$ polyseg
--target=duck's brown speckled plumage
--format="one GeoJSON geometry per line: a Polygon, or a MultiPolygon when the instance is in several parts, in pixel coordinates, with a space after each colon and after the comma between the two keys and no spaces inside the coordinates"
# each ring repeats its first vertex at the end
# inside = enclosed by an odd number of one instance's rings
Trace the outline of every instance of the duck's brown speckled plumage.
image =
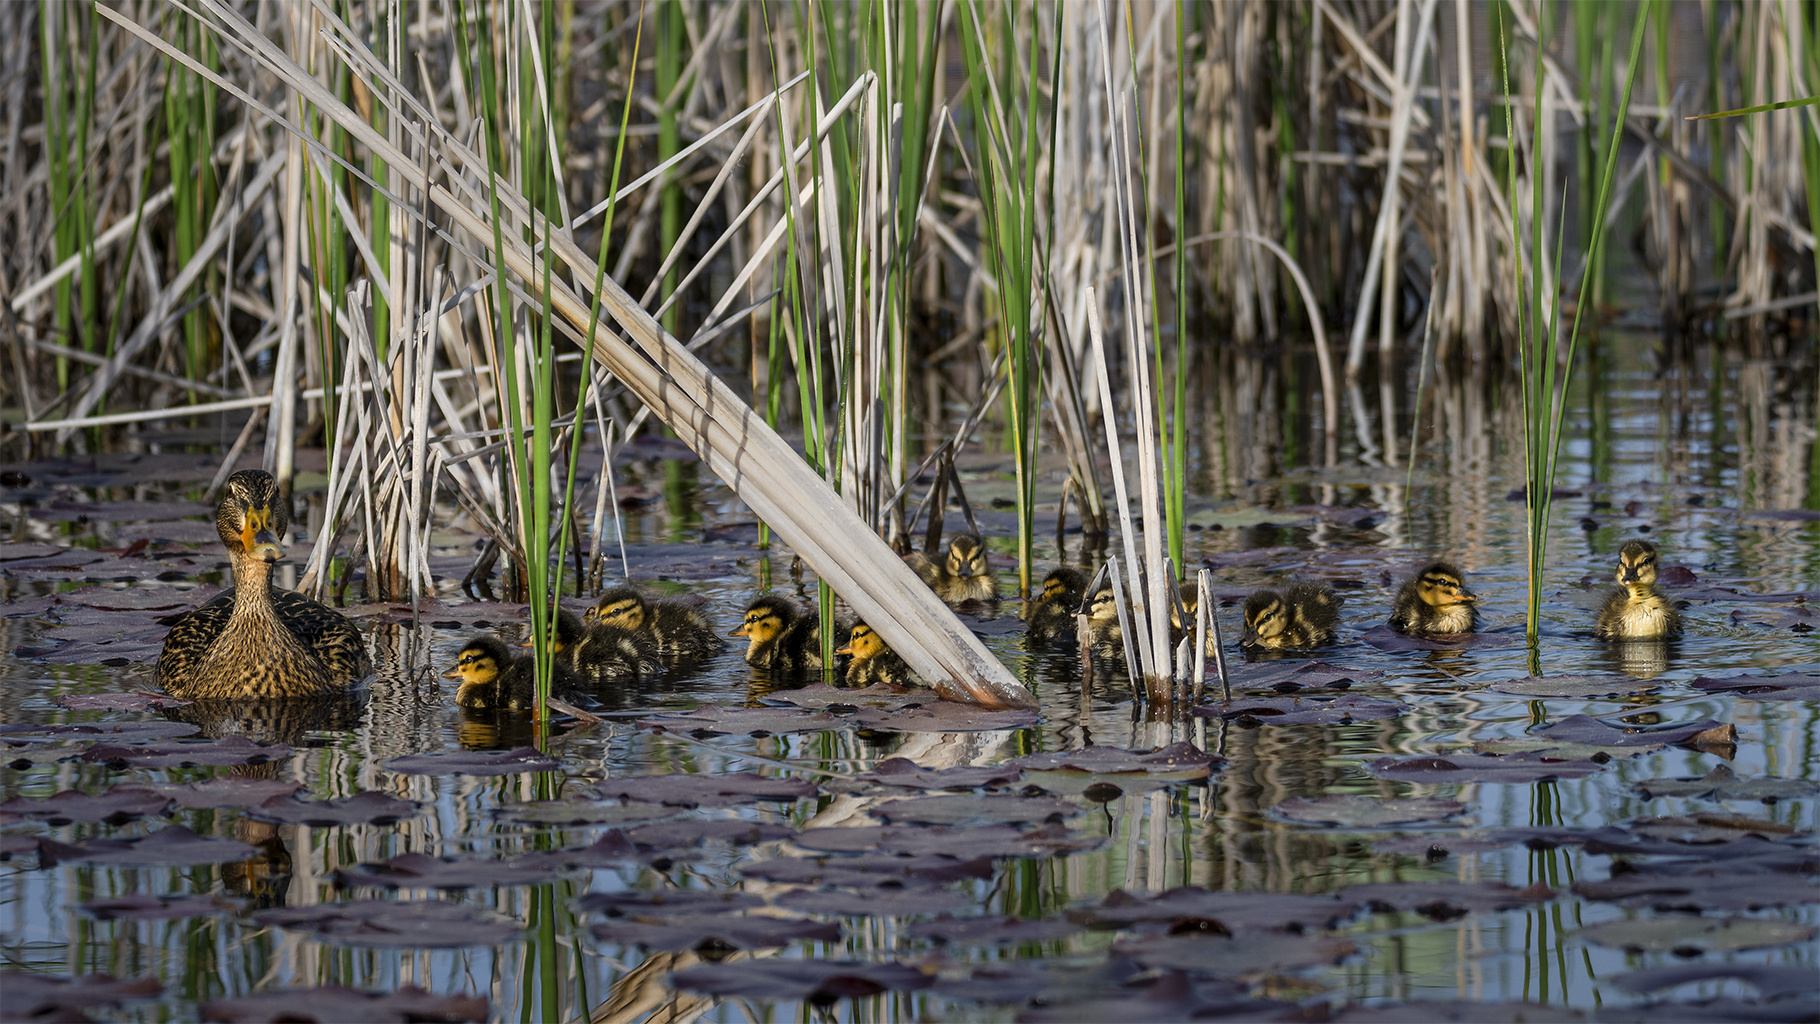
{"type": "Polygon", "coordinates": [[[716,654],[725,647],[725,643],[701,610],[679,601],[649,601],[631,587],[621,587],[606,591],[590,611],[588,618],[591,623],[608,625],[649,637],[663,662],[673,665],[697,660],[716,654]]]}
{"type": "Polygon", "coordinates": [[[155,671],[158,683],[172,695],[191,699],[319,698],[343,696],[373,671],[360,631],[340,613],[298,593],[271,588],[270,567],[282,556],[281,542],[289,523],[289,510],[270,473],[248,469],[228,478],[216,515],[218,533],[226,546],[236,586],[176,621],[167,637],[155,671]]]}
{"type": "Polygon", "coordinates": [[[1389,624],[1398,632],[1420,634],[1461,633],[1476,631],[1479,621],[1475,595],[1465,587],[1463,575],[1457,567],[1442,561],[1435,561],[1425,566],[1401,587],[1395,599],[1389,624]]]}
{"type": "Polygon", "coordinates": [[[862,622],[852,627],[847,644],[836,651],[851,657],[846,669],[845,680],[849,686],[859,687],[881,684],[900,686],[926,686],[925,682],[914,672],[902,658],[890,649],[876,632],[862,622]]]}
{"type": "Polygon", "coordinates": [[[1032,605],[1028,623],[1029,639],[1035,643],[1053,645],[1071,645],[1077,641],[1076,615],[1081,603],[1087,580],[1080,571],[1067,567],[1060,567],[1049,573],[1032,605]]]}
{"type": "Polygon", "coordinates": [[[1656,546],[1646,541],[1630,540],[1621,547],[1615,580],[1620,586],[1610,595],[1596,617],[1595,634],[1603,639],[1672,639],[1680,637],[1683,630],[1681,618],[1673,603],[1654,589],[1659,577],[1656,546]]]}
{"type": "Polygon", "coordinates": [[[1266,589],[1251,593],[1244,606],[1245,634],[1242,642],[1245,646],[1270,649],[1301,649],[1321,646],[1333,640],[1338,621],[1339,599],[1329,587],[1321,584],[1296,583],[1280,591],[1266,589]]]}

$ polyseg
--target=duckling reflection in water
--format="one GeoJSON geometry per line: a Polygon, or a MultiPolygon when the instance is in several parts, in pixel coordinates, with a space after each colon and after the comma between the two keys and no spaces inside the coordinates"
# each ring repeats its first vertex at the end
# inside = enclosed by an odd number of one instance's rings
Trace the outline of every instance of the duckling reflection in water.
{"type": "Polygon", "coordinates": [[[1329,587],[1321,584],[1296,583],[1280,591],[1267,589],[1257,591],[1249,596],[1244,606],[1245,632],[1242,642],[1244,646],[1277,650],[1319,647],[1333,640],[1338,621],[1339,599],[1329,587]]]}
{"type": "Polygon", "coordinates": [[[1081,603],[1087,581],[1083,573],[1068,567],[1060,567],[1047,574],[1031,608],[1028,624],[1028,637],[1032,642],[1050,645],[1070,645],[1077,641],[1076,615],[1081,603]]]}
{"type": "Polygon", "coordinates": [[[996,601],[999,595],[982,539],[977,533],[967,532],[954,537],[950,542],[944,559],[938,563],[917,552],[905,556],[905,560],[942,600],[950,604],[959,604],[968,601],[996,601]]]}
{"type": "Polygon", "coordinates": [[[657,644],[648,634],[635,632],[602,622],[586,623],[571,611],[558,611],[553,645],[559,667],[584,682],[599,683],[635,682],[656,677],[662,670],[657,644]]]}
{"type": "Polygon", "coordinates": [[[1657,550],[1652,543],[1632,539],[1621,546],[1615,580],[1620,586],[1607,599],[1596,618],[1595,635],[1605,639],[1674,639],[1682,635],[1682,619],[1671,601],[1655,590],[1659,576],[1657,550]]]}
{"type": "MultiPolygon", "coordinates": [[[[536,706],[535,663],[531,656],[514,659],[508,646],[496,637],[484,635],[471,638],[459,653],[455,667],[444,673],[444,678],[460,680],[455,702],[461,708],[515,711],[531,710],[536,706]]],[[[573,676],[558,665],[551,687],[551,696],[558,696],[558,689],[569,690],[574,681],[573,676]]]]}
{"type": "Polygon", "coordinates": [[[903,659],[889,648],[878,634],[863,622],[853,625],[847,644],[835,653],[851,656],[844,676],[849,686],[861,687],[880,683],[902,687],[927,685],[909,667],[903,659]]]}
{"type": "Polygon", "coordinates": [[[1395,599],[1389,623],[1397,632],[1421,634],[1473,632],[1478,626],[1477,596],[1465,588],[1463,574],[1454,566],[1444,561],[1434,561],[1425,566],[1401,587],[1395,599]]]}
{"type": "MultiPolygon", "coordinates": [[[[776,673],[791,674],[819,671],[823,666],[819,615],[812,610],[805,612],[787,599],[766,594],[749,605],[740,625],[728,635],[750,641],[744,658],[750,665],[776,673]]],[[[837,635],[836,639],[844,641],[844,637],[837,635]]]]}
{"type": "Polygon", "coordinates": [[[650,602],[632,587],[621,587],[606,591],[588,614],[589,621],[597,625],[607,625],[649,638],[661,660],[671,665],[698,660],[715,654],[725,647],[725,642],[704,615],[696,608],[679,601],[669,600],[650,602]]]}

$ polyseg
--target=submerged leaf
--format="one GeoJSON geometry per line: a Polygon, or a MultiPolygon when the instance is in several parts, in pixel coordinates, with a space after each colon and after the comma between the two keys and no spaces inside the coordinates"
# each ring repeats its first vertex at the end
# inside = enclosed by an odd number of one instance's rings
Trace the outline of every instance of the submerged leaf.
{"type": "Polygon", "coordinates": [[[257,855],[254,846],[235,840],[203,837],[180,825],[172,825],[146,836],[122,839],[95,839],[72,846],[41,838],[39,842],[40,867],[48,868],[60,863],[138,866],[184,866],[245,860],[257,855]]]}
{"type": "Polygon", "coordinates": [[[538,884],[554,878],[556,871],[551,867],[504,863],[494,858],[435,857],[412,851],[378,863],[364,863],[338,870],[333,874],[337,884],[348,887],[365,886],[393,889],[434,889],[449,890],[538,884]]]}
{"type": "Polygon", "coordinates": [[[1786,921],[1758,918],[1731,918],[1721,919],[1675,915],[1612,921],[1588,926],[1581,931],[1582,937],[1595,944],[1635,951],[1714,952],[1744,950],[1788,945],[1812,939],[1818,930],[1814,927],[1786,921]]]}
{"type": "Polygon", "coordinates": [[[1070,818],[1081,813],[1082,807],[1069,801],[1050,798],[986,794],[982,795],[948,795],[892,800],[870,808],[874,816],[886,822],[907,822],[937,825],[953,825],[971,821],[1008,823],[1023,822],[1037,823],[1070,818]]]}
{"type": "Polygon", "coordinates": [[[780,801],[791,802],[815,796],[819,791],[815,784],[804,779],[767,777],[748,772],[720,775],[682,773],[625,777],[606,780],[595,785],[594,789],[601,798],[664,804],[686,808],[727,806],[764,801],[780,801]]]}
{"type": "Polygon", "coordinates": [[[1645,799],[1661,797],[1685,797],[1718,800],[1755,800],[1770,804],[1782,799],[1796,799],[1820,793],[1820,784],[1806,780],[1769,777],[1750,779],[1738,778],[1727,765],[1720,764],[1700,778],[1652,779],[1635,783],[1632,788],[1645,799]]]}
{"type": "Polygon", "coordinates": [[[1697,689],[1709,692],[1726,693],[1755,700],[1788,700],[1809,701],[1820,700],[1820,675],[1786,673],[1775,675],[1741,675],[1721,678],[1701,677],[1694,679],[1690,685],[1697,689]]]}
{"type": "Polygon", "coordinates": [[[1259,931],[1234,936],[1199,932],[1157,935],[1115,941],[1113,950],[1153,969],[1171,969],[1224,977],[1232,977],[1289,971],[1321,964],[1335,963],[1353,954],[1357,947],[1343,938],[1315,934],[1303,935],[1281,932],[1259,931]]]}
{"type": "Polygon", "coordinates": [[[150,743],[140,746],[97,744],[82,755],[86,762],[148,768],[261,764],[289,757],[294,749],[285,743],[259,744],[236,733],[213,741],[150,743]]]}
{"type": "Polygon", "coordinates": [[[1201,717],[1235,720],[1242,725],[1264,725],[1341,724],[1394,718],[1407,712],[1408,706],[1395,701],[1349,694],[1336,697],[1306,697],[1244,698],[1192,708],[1192,713],[1201,717]]]}
{"type": "Polygon", "coordinates": [[[483,776],[554,771],[561,767],[560,762],[527,745],[508,751],[476,751],[460,750],[400,756],[388,760],[384,766],[387,770],[402,774],[441,775],[479,775],[483,776]]]}
{"type": "Polygon", "coordinates": [[[695,949],[721,950],[730,949],[749,950],[784,946],[794,941],[834,942],[840,940],[842,929],[838,923],[764,916],[745,916],[722,914],[700,914],[653,919],[646,918],[613,920],[593,925],[591,931],[597,940],[623,945],[634,945],[653,950],[679,952],[695,949]]]}
{"type": "Polygon", "coordinates": [[[637,727],[654,730],[703,734],[752,735],[778,735],[843,728],[848,722],[830,714],[797,709],[761,707],[724,709],[710,704],[685,712],[666,712],[638,719],[637,727]]]}
{"type": "Polygon", "coordinates": [[[80,909],[102,920],[154,920],[183,919],[226,912],[237,913],[245,906],[241,901],[212,896],[181,896],[159,897],[141,894],[130,894],[116,898],[91,900],[79,904],[80,909]]]}
{"type": "Polygon", "coordinates": [[[1621,696],[1653,692],[1661,688],[1658,682],[1651,680],[1642,680],[1620,675],[1568,675],[1562,675],[1502,680],[1491,683],[1487,688],[1496,692],[1540,698],[1587,699],[1621,696]]]}
{"type": "Polygon", "coordinates": [[[441,948],[500,944],[523,940],[524,932],[517,922],[454,903],[435,901],[362,900],[273,909],[254,915],[259,924],[308,932],[329,944],[365,947],[394,947],[441,948]]]}
{"type": "Polygon", "coordinates": [[[906,757],[891,757],[878,762],[874,769],[858,776],[860,780],[898,787],[929,790],[956,790],[982,788],[997,788],[1017,783],[1022,773],[1014,765],[986,766],[963,766],[948,768],[922,768],[906,757]]]}
{"type": "Polygon", "coordinates": [[[868,963],[773,958],[729,961],[695,966],[672,974],[669,979],[676,988],[729,997],[771,1000],[801,1000],[816,1006],[826,1006],[845,998],[868,998],[889,991],[916,991],[929,987],[933,977],[909,965],[896,963],[868,963]]]}
{"type": "Polygon", "coordinates": [[[1527,783],[1550,780],[1579,778],[1601,770],[1605,765],[1593,760],[1557,760],[1530,753],[1519,753],[1500,756],[1457,754],[1442,756],[1394,757],[1378,758],[1366,767],[1376,777],[1397,781],[1431,783],[1527,783]]]}
{"type": "Polygon", "coordinates": [[[1275,805],[1272,810],[1293,820],[1355,828],[1372,828],[1442,819],[1465,812],[1466,805],[1457,801],[1432,798],[1375,799],[1357,796],[1329,796],[1317,798],[1295,797],[1275,805]]]}
{"type": "Polygon", "coordinates": [[[365,1024],[417,1024],[421,1022],[481,1022],[489,1019],[490,1005],[485,996],[465,995],[438,996],[408,984],[391,993],[369,993],[334,985],[309,988],[282,989],[206,1002],[201,1007],[202,1020],[211,1024],[345,1024],[356,1021],[365,1024]]]}
{"type": "Polygon", "coordinates": [[[98,796],[91,796],[75,791],[64,791],[43,799],[17,797],[0,804],[0,813],[11,813],[57,825],[104,822],[117,825],[136,818],[160,814],[172,803],[171,797],[147,788],[131,787],[115,787],[98,796]]]}
{"type": "Polygon", "coordinates": [[[387,824],[416,816],[422,809],[419,803],[375,791],[364,791],[348,797],[318,801],[299,799],[294,795],[276,796],[260,804],[250,812],[252,817],[292,824],[303,824],[319,827],[349,824],[387,824]]]}

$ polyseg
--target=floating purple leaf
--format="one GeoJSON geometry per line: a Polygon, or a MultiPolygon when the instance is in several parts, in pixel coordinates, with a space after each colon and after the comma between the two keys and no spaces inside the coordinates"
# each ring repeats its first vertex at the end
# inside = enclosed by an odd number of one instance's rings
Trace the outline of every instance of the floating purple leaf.
{"type": "Polygon", "coordinates": [[[547,866],[559,870],[574,867],[603,868],[648,860],[645,852],[632,843],[623,831],[610,830],[595,842],[586,846],[531,853],[520,857],[516,863],[525,866],[547,866]]]}
{"type": "Polygon", "coordinates": [[[708,820],[694,819],[647,825],[630,830],[629,838],[639,846],[654,849],[670,849],[692,847],[708,842],[723,842],[735,845],[745,845],[792,840],[799,834],[794,828],[779,824],[740,819],[722,819],[708,820]]]}
{"type": "Polygon", "coordinates": [[[767,700],[787,703],[803,709],[820,710],[831,708],[857,708],[867,706],[896,710],[907,706],[927,704],[938,699],[933,693],[925,689],[897,686],[881,683],[861,688],[847,689],[816,683],[799,689],[778,691],[768,694],[767,700]]]}
{"type": "Polygon", "coordinates": [[[1103,836],[1075,833],[1056,823],[1034,829],[1004,824],[956,828],[905,825],[833,827],[803,831],[796,839],[796,844],[806,849],[834,852],[874,852],[904,855],[943,854],[968,859],[979,857],[1049,857],[1098,848],[1108,840],[1103,836]]]}
{"type": "Polygon", "coordinates": [[[119,721],[121,722],[80,723],[57,725],[12,725],[0,726],[0,735],[10,742],[37,739],[111,740],[120,744],[146,740],[175,738],[193,735],[200,729],[191,723],[165,721],[119,721]]]}
{"type": "Polygon", "coordinates": [[[897,963],[865,963],[773,958],[730,961],[695,966],[672,974],[669,981],[677,988],[729,997],[769,1000],[802,1000],[817,1006],[827,1006],[845,998],[868,998],[889,991],[916,991],[929,987],[933,977],[911,966],[897,963]]]}
{"type": "Polygon", "coordinates": [[[6,835],[0,835],[0,861],[10,860],[14,856],[24,853],[35,852],[38,848],[38,837],[33,837],[6,835]]]}
{"type": "Polygon", "coordinates": [[[1496,692],[1538,698],[1589,699],[1630,695],[1653,692],[1661,688],[1655,680],[1642,680],[1620,675],[1558,675],[1502,680],[1490,683],[1487,688],[1496,692]]]}
{"type": "Polygon", "coordinates": [[[386,824],[414,817],[422,810],[419,803],[375,791],[364,791],[348,797],[321,801],[300,799],[294,795],[276,796],[262,803],[251,811],[253,817],[290,824],[302,824],[319,827],[353,824],[386,824]]]}
{"type": "Polygon", "coordinates": [[[10,812],[56,825],[104,822],[117,825],[133,819],[162,813],[171,803],[171,797],[150,789],[134,787],[115,787],[98,796],[91,796],[75,791],[64,791],[44,799],[15,798],[0,804],[0,812],[10,812]]]}
{"type": "Polygon", "coordinates": [[[158,792],[174,799],[179,807],[191,809],[252,808],[277,797],[289,795],[303,788],[303,783],[289,780],[227,775],[201,782],[186,784],[165,784],[152,787],[158,792]]]}
{"type": "Polygon", "coordinates": [[[593,787],[601,798],[628,800],[689,808],[704,807],[721,807],[764,801],[795,801],[815,796],[820,791],[814,783],[798,778],[773,778],[745,772],[722,775],[683,773],[624,777],[606,780],[593,787]]]}
{"type": "Polygon", "coordinates": [[[1567,744],[1608,747],[1648,746],[1671,745],[1692,742],[1711,742],[1710,731],[1730,729],[1727,724],[1710,719],[1669,727],[1634,731],[1615,727],[1588,715],[1577,714],[1551,725],[1532,731],[1531,738],[1567,744]]]}
{"type": "Polygon", "coordinates": [[[741,708],[725,709],[712,705],[704,705],[692,711],[661,713],[637,720],[637,726],[647,729],[707,735],[775,735],[843,728],[848,722],[833,715],[797,709],[775,708],[741,708]]]}
{"type": "Polygon", "coordinates": [[[28,769],[34,765],[60,763],[86,754],[94,747],[90,744],[65,744],[38,746],[17,746],[0,742],[0,766],[20,770],[28,769]]]}
{"type": "Polygon", "coordinates": [[[1264,725],[1347,724],[1398,717],[1408,710],[1407,705],[1391,700],[1348,694],[1335,697],[1306,697],[1244,698],[1192,708],[1196,716],[1231,720],[1243,726],[1264,725]]]}
{"type": "Polygon", "coordinates": [[[1205,975],[1235,977],[1265,973],[1278,973],[1321,964],[1336,963],[1357,951],[1351,942],[1336,937],[1261,931],[1232,936],[1209,933],[1164,934],[1125,939],[1115,942],[1113,950],[1151,968],[1182,970],[1205,975]]]}
{"type": "Polygon", "coordinates": [[[1720,979],[1735,979],[1753,986],[1764,998],[1773,1000],[1813,992],[1816,986],[1813,967],[1742,963],[1691,963],[1629,971],[1613,976],[1608,980],[1627,991],[1639,993],[1651,993],[1691,983],[1720,979]]]}
{"type": "Polygon", "coordinates": [[[109,744],[96,745],[83,754],[82,760],[93,763],[110,764],[118,763],[133,767],[150,768],[260,764],[288,757],[293,749],[285,743],[259,744],[238,734],[211,741],[151,743],[140,746],[109,744]]]}
{"type": "Polygon", "coordinates": [[[1501,755],[1460,754],[1378,758],[1366,767],[1375,777],[1397,781],[1428,783],[1527,783],[1550,780],[1579,778],[1601,770],[1605,765],[1592,759],[1570,760],[1552,759],[1532,753],[1501,755]]]}
{"type": "Polygon", "coordinates": [[[943,943],[974,945],[1053,942],[1077,933],[1082,929],[1066,920],[1055,919],[1026,921],[1017,917],[988,916],[958,918],[944,915],[931,920],[914,923],[907,929],[910,935],[943,943]]]}
{"type": "Polygon", "coordinates": [[[1820,784],[1808,780],[1770,777],[1749,779],[1737,777],[1728,766],[1720,764],[1700,778],[1652,779],[1635,783],[1632,788],[1644,799],[1663,797],[1681,797],[1720,800],[1754,800],[1770,804],[1783,799],[1798,799],[1820,793],[1820,784]]]}
{"type": "Polygon", "coordinates": [[[245,860],[255,856],[257,850],[249,844],[235,840],[203,837],[180,825],[172,825],[148,836],[122,839],[93,839],[83,843],[69,845],[41,838],[39,842],[40,867],[48,868],[60,863],[146,867],[184,866],[245,860]]]}
{"type": "Polygon", "coordinates": [[[1234,933],[1244,930],[1274,930],[1288,928],[1315,930],[1334,928],[1357,912],[1361,904],[1331,895],[1220,891],[1212,891],[1188,885],[1145,898],[1115,888],[1098,905],[1067,911],[1067,917],[1078,924],[1095,929],[1120,929],[1144,923],[1177,923],[1207,930],[1234,933]],[[1201,928],[1217,922],[1219,928],[1201,928]]]}
{"type": "Polygon", "coordinates": [[[891,757],[877,763],[872,771],[861,774],[859,778],[864,781],[905,788],[932,790],[956,790],[982,788],[998,788],[1016,783],[1022,774],[1016,766],[965,766],[941,769],[921,767],[906,757],[891,757]]]}
{"type": "Polygon", "coordinates": [[[1043,1005],[1020,1012],[1017,1019],[1030,1024],[1059,1024],[1063,1022],[1249,1020],[1293,1019],[1294,1003],[1249,998],[1250,985],[1192,980],[1187,972],[1168,971],[1136,993],[1133,986],[1107,986],[1120,994],[1082,1000],[1044,999],[1043,1005]]]}
{"type": "Polygon", "coordinates": [[[1697,689],[1709,692],[1726,693],[1755,700],[1786,700],[1809,701],[1820,700],[1820,675],[1792,673],[1773,675],[1742,675],[1719,678],[1701,677],[1694,679],[1690,685],[1697,689]]]}
{"type": "Polygon", "coordinates": [[[924,825],[957,825],[968,821],[1009,823],[1016,822],[1045,822],[1073,817],[1081,812],[1081,806],[1068,800],[1058,800],[1051,797],[1003,796],[996,794],[955,794],[947,796],[926,796],[886,801],[871,808],[872,816],[886,822],[911,822],[924,825]]]}
{"type": "Polygon", "coordinates": [[[1788,921],[1758,918],[1713,918],[1677,915],[1611,921],[1588,926],[1580,933],[1584,939],[1595,944],[1639,952],[1674,952],[1681,955],[1778,947],[1804,942],[1813,938],[1820,929],[1788,921]]]}
{"type": "Polygon", "coordinates": [[[339,986],[274,990],[246,996],[214,1000],[201,1005],[201,1018],[208,1024],[375,1024],[403,1024],[481,1022],[490,1018],[490,1004],[484,996],[464,995],[437,996],[408,984],[391,993],[369,993],[339,986]]]}
{"type": "Polygon", "coordinates": [[[400,756],[388,760],[384,766],[387,770],[402,774],[439,775],[472,775],[485,776],[554,771],[560,769],[561,763],[530,746],[505,751],[480,751],[458,750],[400,756]]]}
{"type": "Polygon", "coordinates": [[[1477,836],[1412,835],[1393,839],[1376,841],[1372,845],[1373,852],[1396,855],[1420,856],[1432,861],[1441,860],[1449,856],[1483,852],[1507,847],[1520,841],[1514,838],[1505,839],[1477,836]]]}
{"type": "Polygon", "coordinates": [[[1458,801],[1430,798],[1377,799],[1358,796],[1328,796],[1317,798],[1294,797],[1275,805],[1272,810],[1292,820],[1354,828],[1380,828],[1385,826],[1439,820],[1464,812],[1467,807],[1458,801]]]}
{"type": "Polygon", "coordinates": [[[70,694],[60,697],[58,701],[60,706],[70,710],[91,711],[139,712],[164,707],[174,707],[188,705],[191,701],[178,699],[165,694],[142,692],[126,693],[70,694]]]}
{"type": "Polygon", "coordinates": [[[835,942],[841,938],[841,927],[837,923],[763,916],[739,916],[723,914],[701,914],[654,919],[630,919],[612,920],[591,926],[594,937],[602,941],[622,945],[634,945],[654,950],[679,952],[696,949],[717,951],[731,949],[747,950],[780,947],[795,941],[835,942]]]}
{"type": "Polygon", "coordinates": [[[928,887],[918,887],[899,891],[874,889],[857,892],[792,889],[776,897],[773,902],[776,906],[801,912],[834,916],[868,917],[901,916],[942,912],[968,906],[972,901],[965,895],[948,889],[928,887]]]}
{"type": "Polygon", "coordinates": [[[1364,682],[1382,677],[1384,673],[1377,670],[1340,667],[1323,661],[1267,660],[1232,666],[1229,671],[1230,682],[1234,687],[1257,688],[1273,688],[1283,692],[1364,682]]]}
{"type": "Polygon", "coordinates": [[[765,900],[748,893],[732,890],[663,889],[589,893],[575,900],[575,909],[584,912],[599,912],[614,916],[627,914],[657,918],[710,913],[726,913],[762,906],[765,900]]]}
{"type": "Polygon", "coordinates": [[[87,1020],[79,1012],[83,1007],[116,1006],[125,1000],[156,998],[162,991],[162,985],[157,979],[149,977],[122,982],[106,974],[91,974],[70,978],[15,971],[0,972],[0,1018],[11,1021],[87,1020]]]}
{"type": "Polygon", "coordinates": [[[117,898],[90,900],[79,905],[80,909],[101,920],[156,920],[183,919],[222,913],[237,913],[245,906],[241,901],[212,896],[177,896],[159,897],[141,894],[131,894],[117,898]]]}
{"type": "Polygon", "coordinates": [[[308,932],[329,944],[366,947],[396,947],[441,948],[467,946],[494,945],[523,940],[524,932],[517,922],[453,903],[433,901],[362,900],[273,909],[254,915],[258,924],[308,932]]]}
{"type": "Polygon", "coordinates": [[[1329,1018],[1332,1024],[1557,1024],[1582,1021],[1586,1018],[1579,1011],[1531,1002],[1480,1002],[1425,1000],[1374,1006],[1349,1006],[1329,1018]]]}
{"type": "Polygon", "coordinates": [[[1340,898],[1365,904],[1375,912],[1409,911],[1440,921],[1452,920],[1467,914],[1515,909],[1555,898],[1555,893],[1544,884],[1539,883],[1520,889],[1501,882],[1485,881],[1476,883],[1416,882],[1369,883],[1347,887],[1338,894],[1340,898]]]}
{"type": "Polygon", "coordinates": [[[1188,780],[1208,777],[1213,767],[1224,765],[1224,759],[1205,752],[1187,742],[1179,742],[1155,750],[1142,752],[1113,747],[1091,746],[1076,751],[1032,754],[1010,760],[1006,763],[1030,771],[1067,771],[1101,775],[1145,774],[1179,780],[1188,780]]]}
{"type": "Polygon", "coordinates": [[[888,732],[970,732],[1008,730],[1034,725],[1040,718],[1035,710],[994,710],[949,700],[937,700],[924,705],[893,711],[863,706],[852,718],[850,723],[855,727],[888,732]]]}
{"type": "Polygon", "coordinates": [[[923,882],[945,883],[953,881],[990,878],[993,873],[992,858],[984,857],[965,860],[935,854],[912,857],[881,855],[864,855],[853,857],[810,858],[784,857],[756,861],[741,866],[742,876],[789,884],[834,884],[865,887],[923,882]]]}
{"type": "Polygon", "coordinates": [[[556,871],[551,867],[504,863],[492,858],[436,857],[412,851],[379,863],[363,863],[334,872],[338,884],[349,887],[362,886],[396,889],[430,889],[451,890],[540,884],[554,877],[556,871]]]}
{"type": "Polygon", "coordinates": [[[654,805],[622,805],[584,799],[561,799],[510,804],[492,809],[492,814],[500,820],[524,824],[570,826],[617,826],[648,823],[674,817],[678,811],[654,805]]]}

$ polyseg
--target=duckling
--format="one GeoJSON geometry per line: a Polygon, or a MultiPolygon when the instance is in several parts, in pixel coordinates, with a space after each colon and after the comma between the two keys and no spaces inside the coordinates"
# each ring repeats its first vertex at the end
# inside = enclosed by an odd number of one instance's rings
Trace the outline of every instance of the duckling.
{"type": "Polygon", "coordinates": [[[996,581],[992,574],[983,541],[977,533],[967,532],[956,536],[950,541],[945,559],[938,563],[917,552],[905,557],[906,561],[944,602],[958,604],[968,601],[995,601],[999,598],[996,581]]]}
{"type": "Polygon", "coordinates": [[[1077,570],[1062,566],[1043,578],[1043,589],[1036,594],[1036,602],[1030,607],[1030,639],[1033,643],[1062,645],[1074,643],[1074,613],[1081,605],[1081,593],[1087,589],[1087,578],[1077,570]]]}
{"type": "Polygon", "coordinates": [[[1394,601],[1389,625],[1398,632],[1425,634],[1474,632],[1479,624],[1476,595],[1466,589],[1461,571],[1446,561],[1434,561],[1425,566],[1401,587],[1394,601]]]}
{"type": "Polygon", "coordinates": [[[1116,596],[1111,585],[1107,583],[1097,590],[1090,601],[1088,610],[1089,618],[1088,627],[1092,653],[1095,657],[1113,660],[1124,660],[1125,648],[1118,612],[1116,596]]]}
{"type": "Polygon", "coordinates": [[[1249,596],[1244,606],[1245,633],[1242,645],[1272,649],[1293,649],[1317,647],[1333,640],[1338,618],[1339,598],[1324,584],[1295,583],[1280,592],[1268,589],[1256,591],[1249,596]]]}
{"type": "Polygon", "coordinates": [[[649,635],[598,622],[588,624],[571,611],[563,610],[557,614],[554,642],[557,664],[584,681],[597,683],[618,682],[635,682],[641,678],[651,678],[661,673],[662,667],[656,643],[649,635]]]}
{"type": "Polygon", "coordinates": [[[240,700],[259,698],[323,698],[344,696],[373,671],[360,631],[338,612],[296,592],[272,589],[269,569],[284,555],[280,544],[289,524],[289,508],[270,473],[247,469],[229,477],[215,515],[218,533],[227,550],[235,586],[177,620],[168,634],[156,666],[156,680],[171,695],[191,699],[240,700]]]}
{"type": "Polygon", "coordinates": [[[1679,614],[1671,602],[1655,590],[1658,577],[1657,550],[1652,543],[1632,539],[1621,546],[1615,580],[1620,586],[1609,597],[1597,615],[1595,634],[1603,639],[1674,639],[1682,635],[1682,622],[1679,614]]]}
{"type": "Polygon", "coordinates": [[[593,621],[650,637],[664,663],[675,664],[705,658],[719,651],[726,645],[712,625],[698,609],[678,601],[649,602],[632,587],[619,587],[604,593],[590,613],[593,621]]]}
{"type": "Polygon", "coordinates": [[[859,687],[882,683],[897,686],[926,686],[923,680],[913,672],[900,656],[891,651],[875,631],[863,623],[856,623],[852,628],[846,645],[838,649],[836,653],[852,656],[846,670],[845,679],[849,686],[859,687]]]}
{"type": "Polygon", "coordinates": [[[744,658],[750,665],[785,674],[820,671],[822,664],[819,614],[801,611],[787,599],[766,594],[753,601],[746,611],[741,624],[728,635],[747,638],[750,642],[744,658]]]}
{"type": "MultiPolygon", "coordinates": [[[[461,680],[455,700],[458,706],[471,709],[522,711],[535,708],[535,666],[532,657],[513,658],[509,647],[496,637],[484,634],[470,639],[460,652],[455,666],[443,674],[444,678],[461,680]]],[[[574,679],[560,665],[550,691],[557,696],[559,686],[566,691],[574,679]]]]}

